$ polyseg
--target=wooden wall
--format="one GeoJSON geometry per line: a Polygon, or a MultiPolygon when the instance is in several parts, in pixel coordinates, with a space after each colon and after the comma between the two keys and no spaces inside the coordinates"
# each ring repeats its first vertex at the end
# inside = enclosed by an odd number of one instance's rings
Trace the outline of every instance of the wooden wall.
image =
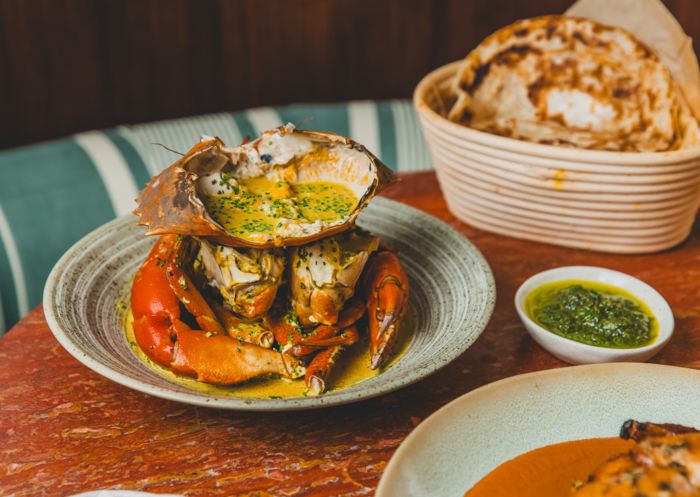
{"type": "MultiPolygon", "coordinates": [[[[88,129],[247,107],[305,101],[333,101],[351,99],[408,97],[420,77],[433,68],[461,57],[493,30],[519,18],[564,11],[572,0],[0,0],[0,149],[88,129]]],[[[700,0],[667,0],[667,4],[689,33],[700,40],[700,0]]]]}

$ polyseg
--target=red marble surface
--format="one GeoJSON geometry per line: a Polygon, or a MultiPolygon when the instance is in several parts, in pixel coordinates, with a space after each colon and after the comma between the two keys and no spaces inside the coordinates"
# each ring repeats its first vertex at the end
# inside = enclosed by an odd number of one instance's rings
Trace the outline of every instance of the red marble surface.
{"type": "Polygon", "coordinates": [[[676,334],[667,348],[652,361],[698,368],[700,364],[700,252],[700,237],[696,228],[688,241],[673,250],[648,256],[620,256],[561,248],[489,234],[460,223],[448,212],[432,172],[408,175],[386,195],[421,208],[458,228],[480,248],[493,268],[498,290],[497,306],[489,327],[473,347],[447,367],[425,380],[390,395],[344,407],[294,413],[252,414],[196,408],[150,397],[108,381],[72,359],[52,337],[39,306],[0,340],[0,496],[69,495],[102,487],[180,493],[192,496],[216,495],[281,496],[345,496],[372,495],[391,454],[419,422],[449,401],[485,383],[524,372],[565,366],[537,346],[526,334],[515,313],[512,302],[516,288],[532,273],[561,265],[586,264],[606,266],[638,276],[657,288],[669,301],[677,321],[676,334]]]}

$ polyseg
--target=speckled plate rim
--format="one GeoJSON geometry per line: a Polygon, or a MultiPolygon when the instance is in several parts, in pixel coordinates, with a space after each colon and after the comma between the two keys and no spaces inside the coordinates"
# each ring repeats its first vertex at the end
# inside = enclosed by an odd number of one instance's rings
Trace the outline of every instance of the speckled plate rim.
{"type": "MultiPolygon", "coordinates": [[[[548,382],[557,382],[562,383],[575,382],[588,372],[597,379],[618,375],[645,377],[653,373],[656,378],[661,376],[680,381],[692,381],[695,386],[700,385],[700,371],[689,368],[651,363],[603,363],[599,364],[578,365],[519,374],[486,384],[456,398],[434,412],[424,420],[406,437],[392,456],[380,480],[375,497],[413,497],[420,494],[406,494],[403,490],[399,495],[395,491],[395,485],[401,478],[401,473],[405,466],[415,467],[406,461],[418,452],[423,452],[423,457],[432,457],[434,453],[425,441],[432,433],[450,429],[452,417],[468,411],[470,403],[480,402],[480,406],[489,402],[502,402],[497,393],[518,388],[523,390],[529,387],[535,388],[548,382]]],[[[657,419],[648,419],[648,421],[667,422],[674,422],[662,415],[657,419]]],[[[616,436],[612,433],[607,435],[597,434],[589,434],[581,438],[601,436],[616,436]]],[[[696,422],[700,427],[700,413],[696,422]]],[[[430,476],[423,479],[435,478],[435,474],[430,476]]],[[[676,419],[675,422],[688,422],[676,419]]],[[[454,478],[461,478],[458,473],[454,478]]],[[[590,414],[594,419],[596,414],[590,414]]],[[[573,437],[568,440],[577,439],[573,437]]]]}
{"type": "Polygon", "coordinates": [[[408,386],[433,374],[457,358],[472,345],[485,329],[495,308],[496,292],[495,280],[491,268],[481,252],[470,240],[448,224],[420,210],[402,203],[379,196],[374,201],[395,209],[402,209],[412,216],[427,223],[439,223],[442,229],[448,230],[461,237],[469,249],[486,281],[485,293],[482,298],[485,302],[484,312],[470,323],[470,327],[478,330],[470,339],[452,348],[450,354],[445,354],[434,359],[429,366],[404,376],[397,381],[369,391],[365,389],[352,392],[347,388],[322,396],[276,399],[208,396],[204,397],[184,392],[175,392],[167,388],[145,384],[113,369],[86,354],[77,347],[63,328],[54,306],[54,299],[60,277],[65,267],[75,259],[83,256],[93,240],[100,238],[104,233],[116,230],[127,218],[136,219],[130,215],[121,216],[97,228],[75,243],[58,261],[50,273],[44,288],[43,304],[46,321],[57,341],[77,360],[100,375],[126,387],[163,399],[204,407],[232,410],[269,412],[307,410],[348,404],[381,396],[408,386]]]}

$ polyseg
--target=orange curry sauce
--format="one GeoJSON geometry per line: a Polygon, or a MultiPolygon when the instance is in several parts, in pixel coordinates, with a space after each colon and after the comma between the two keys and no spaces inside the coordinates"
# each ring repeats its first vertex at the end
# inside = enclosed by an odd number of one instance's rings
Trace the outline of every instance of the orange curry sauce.
{"type": "Polygon", "coordinates": [[[634,447],[636,443],[618,438],[598,438],[566,442],[547,446],[530,451],[504,463],[487,475],[465,494],[465,497],[564,497],[569,495],[575,482],[582,482],[599,466],[612,457],[628,451],[634,447]]]}

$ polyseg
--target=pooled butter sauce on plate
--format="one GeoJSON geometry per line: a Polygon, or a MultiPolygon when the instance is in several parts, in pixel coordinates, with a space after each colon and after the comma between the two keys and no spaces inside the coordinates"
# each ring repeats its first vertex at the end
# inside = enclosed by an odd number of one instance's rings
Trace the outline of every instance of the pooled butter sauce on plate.
{"type": "MultiPolygon", "coordinates": [[[[210,394],[225,396],[253,398],[289,398],[305,396],[306,388],[304,379],[291,380],[276,378],[266,378],[249,381],[240,385],[223,386],[204,383],[190,377],[179,375],[172,371],[155,363],[145,355],[136,342],[133,331],[131,310],[123,313],[122,321],[127,339],[134,354],[147,366],[156,373],[170,381],[191,389],[210,394]]],[[[407,349],[413,337],[414,319],[410,309],[402,320],[400,333],[391,356],[386,365],[380,369],[374,370],[370,369],[367,334],[363,334],[359,342],[347,348],[332,372],[331,391],[343,389],[378,375],[395,364],[407,349]]]]}

